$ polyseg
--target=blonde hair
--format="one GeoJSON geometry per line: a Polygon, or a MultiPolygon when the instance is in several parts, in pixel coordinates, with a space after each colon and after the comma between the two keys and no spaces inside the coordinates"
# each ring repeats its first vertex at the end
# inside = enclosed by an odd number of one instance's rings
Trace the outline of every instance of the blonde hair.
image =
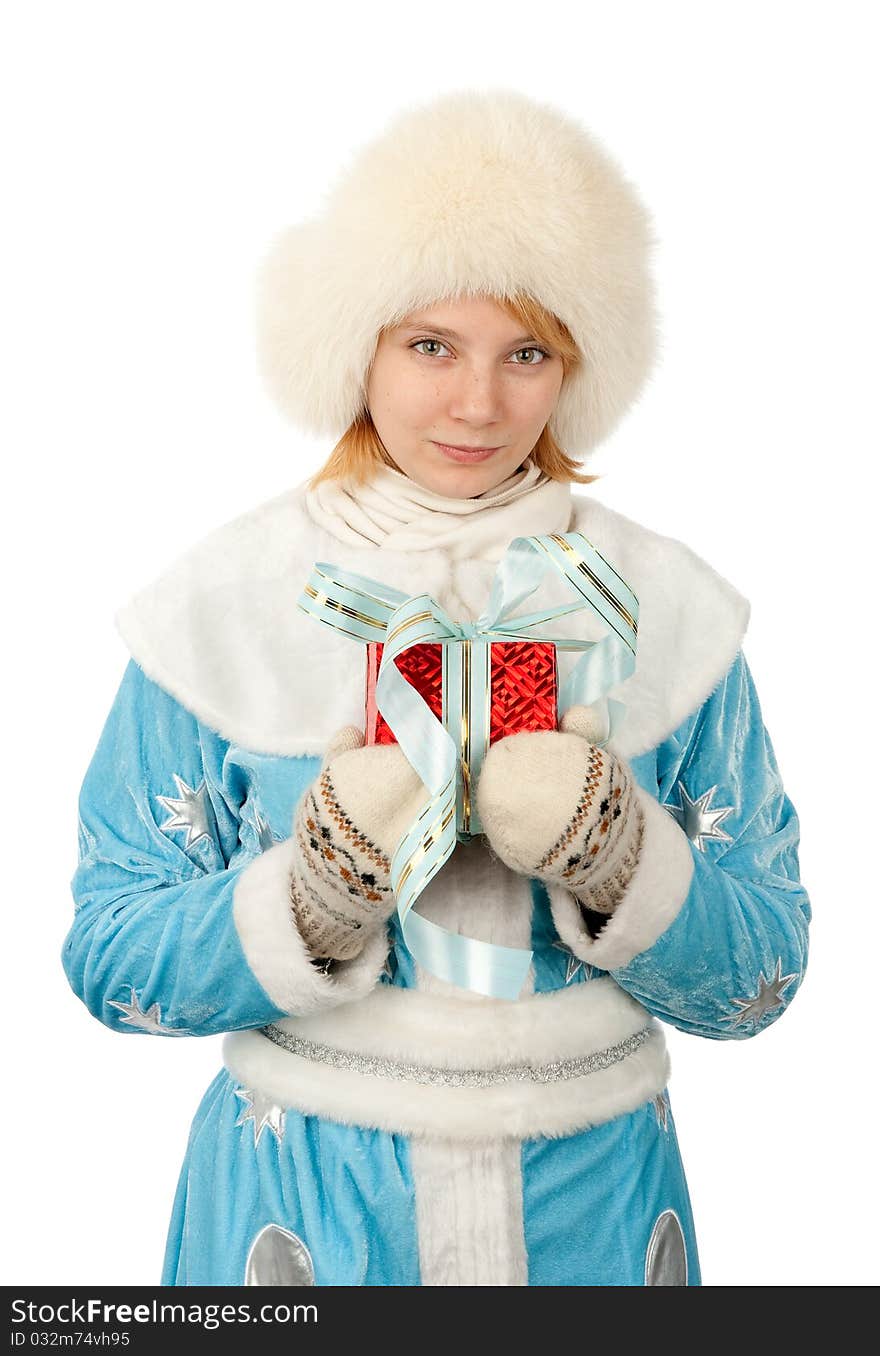
{"type": "MultiPolygon", "coordinates": [[[[377,465],[395,466],[380,439],[369,411],[365,407],[337,443],[325,464],[308,482],[311,489],[326,480],[339,480],[358,485],[368,481],[377,465]]],[[[559,355],[563,365],[563,384],[571,372],[582,363],[583,358],[568,328],[555,316],[528,294],[518,293],[509,298],[491,297],[522,325],[537,341],[559,355]]],[[[582,484],[592,483],[601,477],[579,471],[577,462],[559,446],[546,424],[530,454],[539,468],[552,480],[582,484]]]]}

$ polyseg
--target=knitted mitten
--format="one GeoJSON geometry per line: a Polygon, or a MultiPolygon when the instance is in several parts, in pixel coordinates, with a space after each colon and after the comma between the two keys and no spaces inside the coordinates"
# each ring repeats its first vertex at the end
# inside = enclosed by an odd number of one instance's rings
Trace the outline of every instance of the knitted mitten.
{"type": "Polygon", "coordinates": [[[577,706],[565,714],[560,731],[525,732],[506,737],[491,745],[483,763],[476,792],[478,813],[491,848],[513,871],[570,889],[580,903],[591,932],[595,935],[621,900],[638,861],[645,817],[636,797],[634,775],[626,762],[588,741],[591,733],[597,738],[593,712],[577,706]]]}
{"type": "Polygon", "coordinates": [[[295,811],[292,834],[295,844],[295,859],[290,881],[290,901],[298,929],[315,960],[350,959],[360,953],[370,932],[384,925],[397,906],[390,878],[391,856],[429,793],[397,744],[364,747],[364,734],[352,725],[339,730],[327,746],[319,776],[305,792],[295,811]]]}

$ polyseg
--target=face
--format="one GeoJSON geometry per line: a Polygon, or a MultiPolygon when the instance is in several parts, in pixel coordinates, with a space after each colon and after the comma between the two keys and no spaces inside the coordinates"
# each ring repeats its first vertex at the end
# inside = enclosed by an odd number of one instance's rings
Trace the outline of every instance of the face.
{"type": "Polygon", "coordinates": [[[490,490],[510,476],[528,457],[552,413],[562,385],[563,371],[561,356],[538,346],[511,314],[490,299],[467,297],[412,312],[402,324],[381,334],[368,380],[367,404],[378,435],[397,468],[422,487],[452,498],[470,498],[490,490]],[[493,450],[487,455],[469,455],[448,450],[444,445],[493,450]]]}

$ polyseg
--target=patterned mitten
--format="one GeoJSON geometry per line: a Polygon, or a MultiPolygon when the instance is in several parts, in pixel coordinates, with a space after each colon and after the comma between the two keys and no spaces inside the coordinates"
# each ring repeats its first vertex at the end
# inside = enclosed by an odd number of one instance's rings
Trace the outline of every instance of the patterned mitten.
{"type": "Polygon", "coordinates": [[[620,902],[636,866],[642,842],[644,814],[636,796],[634,775],[626,762],[588,741],[597,737],[594,713],[584,707],[573,707],[564,715],[560,731],[526,732],[508,736],[491,745],[483,764],[476,792],[478,813],[491,848],[512,870],[569,889],[579,901],[594,936],[620,902]]]}
{"type": "Polygon", "coordinates": [[[361,953],[368,934],[384,925],[397,906],[389,874],[394,851],[429,793],[397,744],[364,746],[364,734],[354,726],[345,726],[328,744],[319,776],[305,792],[295,811],[292,834],[296,845],[294,867],[290,880],[290,900],[298,929],[315,960],[347,960],[361,953]]]}

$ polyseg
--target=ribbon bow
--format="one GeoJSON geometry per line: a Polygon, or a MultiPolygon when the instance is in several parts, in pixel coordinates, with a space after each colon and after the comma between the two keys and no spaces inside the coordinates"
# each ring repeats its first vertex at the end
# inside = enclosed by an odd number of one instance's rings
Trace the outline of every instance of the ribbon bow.
{"type": "MultiPolygon", "coordinates": [[[[428,799],[392,855],[391,876],[404,941],[416,960],[427,970],[456,985],[491,996],[516,999],[526,975],[534,952],[486,943],[452,933],[413,911],[418,896],[450,857],[458,841],[466,841],[481,832],[472,791],[488,746],[489,716],[488,699],[468,703],[466,720],[459,715],[455,738],[398,669],[394,658],[412,645],[435,642],[443,643],[444,691],[488,693],[492,641],[552,641],[558,649],[584,651],[557,697],[558,718],[574,704],[590,705],[605,697],[608,716],[607,742],[621,725],[626,705],[607,697],[607,692],[634,672],[639,602],[625,581],[581,532],[514,538],[497,567],[486,611],[474,622],[453,620],[429,593],[409,596],[378,581],[317,561],[296,605],[308,615],[355,639],[384,643],[376,685],[376,703],[408,760],[429,791],[428,799]],[[589,608],[605,621],[610,631],[601,641],[590,641],[536,633],[535,627],[589,608]],[[572,602],[514,618],[513,612],[538,589],[550,565],[565,577],[576,596],[572,602]]],[[[444,720],[456,721],[444,708],[444,720]]]]}

